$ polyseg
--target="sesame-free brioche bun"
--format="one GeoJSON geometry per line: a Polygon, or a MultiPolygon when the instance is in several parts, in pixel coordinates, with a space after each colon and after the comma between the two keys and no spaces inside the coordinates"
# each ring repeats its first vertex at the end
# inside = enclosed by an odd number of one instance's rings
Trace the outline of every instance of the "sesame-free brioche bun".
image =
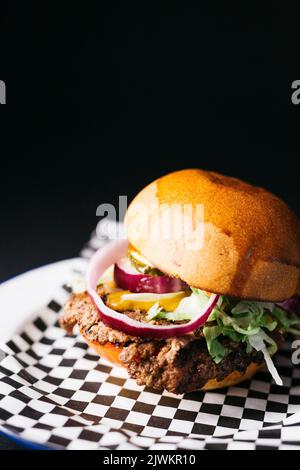
{"type": "Polygon", "coordinates": [[[212,292],[242,298],[271,301],[280,301],[300,294],[300,223],[297,217],[282,200],[264,189],[246,183],[238,179],[211,172],[195,169],[188,169],[168,174],[158,179],[143,189],[130,204],[125,219],[125,223],[128,239],[132,246],[159,269],[168,275],[178,277],[191,286],[212,292]],[[174,220],[174,211],[195,230],[197,226],[195,240],[199,241],[202,233],[201,243],[186,243],[186,238],[173,229],[167,233],[157,227],[166,227],[166,220],[174,220]]]}
{"type": "MultiPolygon", "coordinates": [[[[222,380],[211,379],[207,381],[203,387],[198,390],[205,391],[212,390],[229,387],[233,386],[243,381],[250,379],[254,375],[261,369],[266,366],[263,364],[258,364],[251,362],[244,373],[237,371],[233,371],[222,380]]],[[[97,352],[101,357],[106,359],[115,365],[122,366],[126,368],[125,364],[119,359],[119,355],[123,348],[112,343],[107,343],[104,345],[99,344],[97,341],[90,341],[84,336],[85,341],[97,352]]]]}

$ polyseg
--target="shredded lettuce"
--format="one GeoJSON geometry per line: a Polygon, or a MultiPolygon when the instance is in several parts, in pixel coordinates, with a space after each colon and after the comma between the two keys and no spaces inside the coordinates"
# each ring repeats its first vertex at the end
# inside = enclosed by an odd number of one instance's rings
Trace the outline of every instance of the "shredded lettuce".
{"type": "Polygon", "coordinates": [[[191,320],[204,308],[207,303],[208,299],[207,295],[203,294],[199,295],[193,292],[191,295],[182,299],[175,310],[172,312],[165,312],[162,308],[158,309],[159,305],[155,304],[148,312],[146,319],[149,321],[154,320],[158,320],[162,319],[176,322],[179,321],[187,321],[191,320]]]}
{"type": "MultiPolygon", "coordinates": [[[[295,314],[289,313],[276,304],[268,302],[258,302],[246,300],[240,301],[224,296],[220,296],[217,304],[210,315],[203,329],[203,334],[206,341],[208,352],[216,363],[220,362],[232,351],[220,341],[222,337],[227,337],[235,342],[245,343],[247,354],[254,349],[262,352],[267,366],[277,384],[283,384],[270,357],[277,351],[277,345],[268,333],[274,331],[277,327],[286,332],[300,335],[300,317],[295,314]]],[[[192,294],[181,301],[174,312],[166,312],[156,304],[148,311],[147,321],[163,319],[174,322],[192,320],[206,304],[209,297],[203,290],[191,288],[192,294]]]]}
{"type": "Polygon", "coordinates": [[[230,353],[229,349],[222,345],[218,339],[218,338],[222,333],[222,328],[217,325],[213,326],[203,327],[203,333],[206,340],[208,351],[211,356],[216,363],[222,362],[222,359],[230,353]]]}
{"type": "MultiPolygon", "coordinates": [[[[156,314],[155,319],[158,320],[165,320],[173,322],[188,321],[192,318],[191,317],[190,314],[182,312],[168,312],[160,311],[160,312],[156,314]]],[[[149,314],[147,317],[148,321],[149,319],[149,314]]]]}
{"type": "Polygon", "coordinates": [[[246,344],[246,352],[250,354],[253,348],[262,352],[267,366],[273,378],[278,385],[282,385],[282,382],[271,358],[277,351],[277,343],[266,333],[274,331],[275,327],[279,327],[283,330],[300,334],[300,329],[290,327],[300,325],[300,318],[295,315],[291,315],[279,307],[275,304],[263,302],[243,301],[239,302],[227,313],[223,310],[228,310],[228,302],[222,304],[221,307],[216,307],[209,318],[208,323],[212,320],[218,324],[218,335],[216,337],[214,326],[204,326],[203,333],[207,343],[208,350],[215,362],[219,362],[231,352],[225,347],[223,353],[219,346],[220,342],[218,336],[224,335],[236,342],[242,342],[246,344]],[[216,355],[215,351],[219,352],[216,355]]]}
{"type": "Polygon", "coordinates": [[[152,306],[148,311],[146,319],[147,321],[158,320],[165,320],[173,322],[188,321],[192,319],[193,314],[184,311],[184,308],[182,311],[178,311],[170,312],[163,311],[163,309],[159,304],[158,302],[152,306]]]}
{"type": "Polygon", "coordinates": [[[162,307],[160,306],[158,302],[152,306],[148,311],[147,318],[146,316],[147,321],[156,320],[161,320],[161,319],[173,322],[184,321],[188,321],[192,318],[191,317],[189,313],[181,312],[168,312],[162,311],[162,307]]]}
{"type": "Polygon", "coordinates": [[[159,304],[159,302],[156,302],[148,311],[146,319],[148,320],[146,321],[150,321],[154,319],[157,319],[158,314],[161,312],[162,308],[159,304]]]}
{"type": "Polygon", "coordinates": [[[261,330],[259,334],[253,335],[249,338],[249,342],[250,346],[254,348],[254,349],[263,353],[266,364],[276,384],[282,386],[283,384],[282,380],[279,375],[271,357],[271,355],[275,353],[277,349],[276,343],[261,330]],[[271,345],[269,349],[266,347],[265,342],[271,345]]]}
{"type": "Polygon", "coordinates": [[[274,307],[272,311],[272,314],[283,328],[288,332],[290,332],[294,334],[300,334],[300,329],[290,328],[292,327],[300,324],[300,318],[295,313],[291,313],[289,314],[284,310],[275,304],[274,307]]]}

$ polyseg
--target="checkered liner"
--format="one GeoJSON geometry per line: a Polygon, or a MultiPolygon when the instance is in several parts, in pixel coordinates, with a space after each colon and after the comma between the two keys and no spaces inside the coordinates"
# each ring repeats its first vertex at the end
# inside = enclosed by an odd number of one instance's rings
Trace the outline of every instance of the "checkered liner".
{"type": "MultiPolygon", "coordinates": [[[[161,393],[138,385],[127,374],[124,368],[115,367],[99,357],[78,337],[67,336],[58,324],[58,315],[71,289],[65,285],[59,289],[51,302],[38,313],[34,322],[27,325],[21,334],[11,339],[0,351],[0,427],[23,438],[53,447],[72,449],[236,449],[286,448],[300,449],[300,368],[291,365],[291,347],[287,343],[277,356],[276,363],[285,386],[279,387],[271,383],[270,374],[262,371],[251,380],[226,390],[202,393],[198,392],[180,396],[165,392],[161,393]]],[[[109,241],[109,224],[98,227],[97,237],[93,236],[89,244],[83,249],[82,256],[89,257],[93,250],[109,241]]]]}

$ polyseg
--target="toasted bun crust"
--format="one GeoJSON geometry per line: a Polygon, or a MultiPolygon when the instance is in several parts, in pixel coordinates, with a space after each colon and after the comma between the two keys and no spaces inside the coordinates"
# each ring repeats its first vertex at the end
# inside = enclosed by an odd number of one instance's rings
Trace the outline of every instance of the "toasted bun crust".
{"type": "Polygon", "coordinates": [[[155,181],[142,190],[131,203],[126,214],[125,221],[128,239],[135,248],[158,268],[169,275],[179,277],[192,286],[216,293],[243,298],[272,301],[280,301],[300,294],[300,221],[283,201],[264,189],[256,187],[234,178],[197,169],[188,169],[169,174],[155,181]],[[162,227],[166,227],[166,220],[177,220],[180,215],[195,231],[194,239],[184,237],[171,229],[167,236],[162,227]],[[189,214],[184,207],[187,203],[192,210],[189,214]],[[189,240],[195,240],[201,243],[191,244],[189,240]],[[177,215],[174,219],[174,210],[177,215]]]}
{"type": "Polygon", "coordinates": [[[259,365],[255,363],[250,363],[244,374],[238,371],[234,371],[221,381],[218,381],[214,379],[208,381],[201,390],[204,391],[213,390],[221,388],[225,388],[233,386],[239,383],[249,379],[253,376],[256,372],[265,367],[265,364],[259,365]]]}
{"type": "MultiPolygon", "coordinates": [[[[218,381],[214,379],[208,381],[200,390],[205,391],[228,387],[233,386],[241,382],[250,378],[259,370],[264,367],[264,364],[260,365],[253,363],[251,363],[244,374],[240,372],[235,371],[230,374],[224,379],[222,381],[218,381]]],[[[125,367],[123,363],[120,361],[119,356],[122,350],[122,347],[115,346],[113,343],[108,343],[104,345],[101,345],[95,341],[91,342],[84,338],[85,340],[101,357],[106,359],[113,363],[113,364],[125,367]]]]}

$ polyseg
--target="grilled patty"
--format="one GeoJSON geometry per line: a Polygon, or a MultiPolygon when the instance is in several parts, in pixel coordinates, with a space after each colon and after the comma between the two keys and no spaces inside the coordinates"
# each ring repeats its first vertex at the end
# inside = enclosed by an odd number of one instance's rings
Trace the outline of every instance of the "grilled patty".
{"type": "MultiPolygon", "coordinates": [[[[171,392],[178,393],[184,393],[203,387],[208,380],[215,379],[220,382],[233,371],[245,372],[250,363],[262,364],[264,359],[262,353],[253,350],[251,354],[246,353],[246,348],[244,344],[235,342],[225,337],[220,337],[220,341],[232,352],[218,364],[213,361],[208,352],[205,339],[200,328],[193,334],[161,340],[143,338],[131,336],[125,333],[111,328],[102,322],[97,309],[86,292],[79,294],[73,294],[65,306],[64,313],[60,320],[60,325],[71,335],[74,327],[77,324],[82,335],[89,341],[96,341],[102,345],[109,343],[124,347],[119,357],[121,361],[127,369],[130,376],[136,380],[138,384],[157,389],[166,389],[171,392]]],[[[123,313],[140,321],[144,319],[146,313],[139,311],[131,311],[123,313]]],[[[105,301],[106,292],[104,286],[98,286],[98,292],[105,301]]],[[[274,340],[280,341],[280,333],[276,331],[274,340]]]]}

